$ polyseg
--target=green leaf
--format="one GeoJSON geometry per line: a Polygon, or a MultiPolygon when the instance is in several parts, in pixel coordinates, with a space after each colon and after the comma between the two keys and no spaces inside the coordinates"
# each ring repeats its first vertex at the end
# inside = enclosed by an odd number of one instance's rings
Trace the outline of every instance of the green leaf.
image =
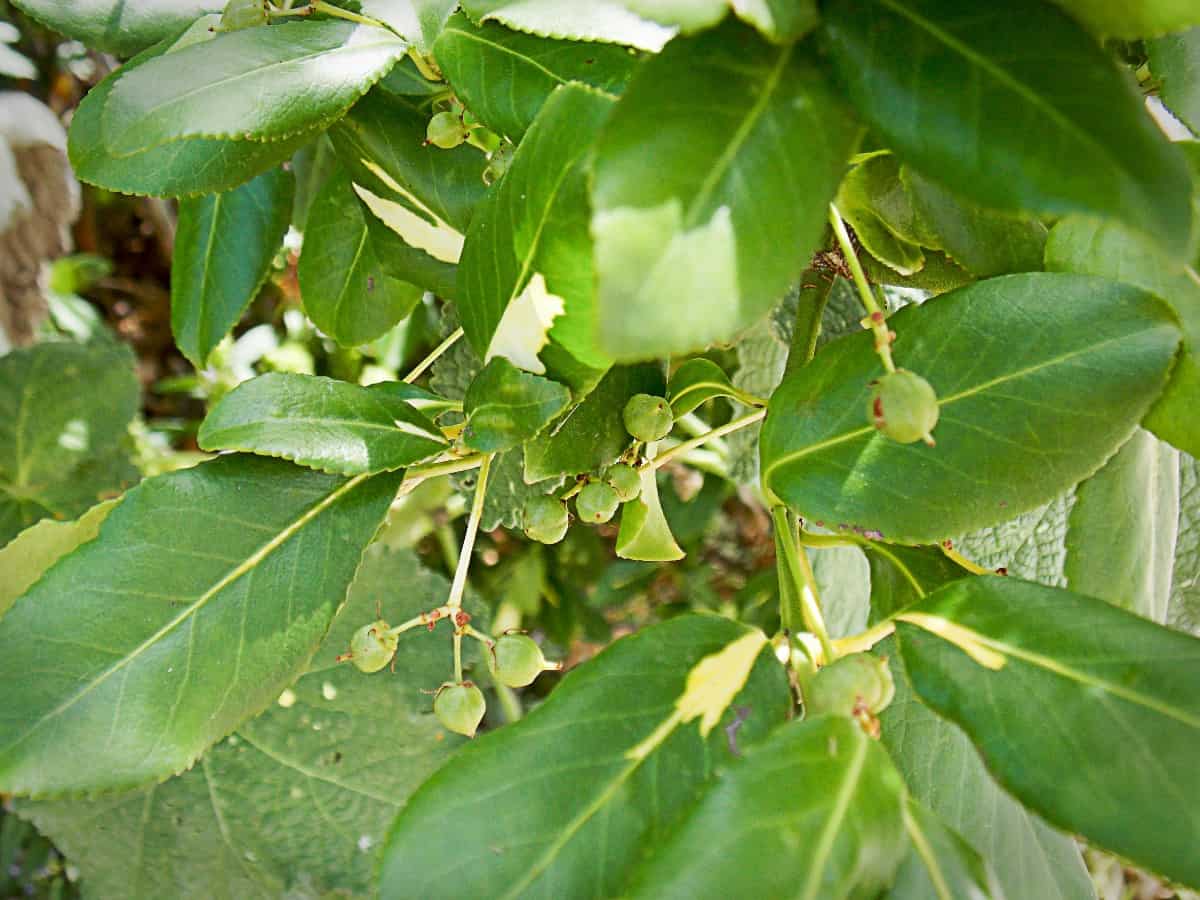
{"type": "MultiPolygon", "coordinates": [[[[783,380],[791,345],[783,341],[770,319],[760,322],[747,331],[738,342],[735,348],[738,367],[733,376],[733,384],[740,390],[758,397],[769,397],[783,380]]],[[[757,423],[730,434],[727,439],[731,451],[730,474],[738,484],[757,484],[759,480],[759,458],[758,445],[761,425],[757,423]]],[[[734,415],[750,412],[748,408],[735,407],[734,415]]],[[[823,312],[828,313],[832,304],[828,304],[823,312]]],[[[855,320],[854,327],[860,327],[855,320]]]]}
{"type": "Polygon", "coordinates": [[[994,875],[977,851],[924,806],[909,799],[903,820],[910,837],[910,849],[907,857],[897,873],[894,884],[884,896],[885,900],[913,900],[969,898],[973,900],[1003,900],[1004,894],[994,875]]]}
{"type": "Polygon", "coordinates": [[[480,357],[503,355],[519,367],[542,374],[547,368],[537,355],[546,344],[546,333],[581,363],[604,370],[612,361],[596,347],[591,237],[588,232],[587,176],[584,159],[613,102],[606,95],[580,84],[567,84],[555,89],[519,146],[504,177],[479,206],[468,233],[459,269],[459,309],[465,334],[480,357]]]}
{"type": "Polygon", "coordinates": [[[362,12],[389,26],[423,53],[428,53],[457,5],[457,0],[362,0],[362,12]]]}
{"type": "Polygon", "coordinates": [[[204,368],[209,353],[233,328],[265,282],[290,221],[294,186],[291,174],[276,168],[227,193],[182,200],[179,205],[178,224],[173,251],[171,277],[172,331],[178,348],[199,369],[204,368]]]}
{"type": "Polygon", "coordinates": [[[681,616],[615,642],[594,659],[572,671],[547,699],[519,722],[474,740],[414,794],[394,824],[385,849],[380,888],[383,898],[447,896],[619,896],[630,869],[688,807],[713,774],[785,719],[792,704],[785,677],[762,633],[722,618],[681,616]],[[740,718],[733,748],[723,728],[740,718]],[[445,835],[455,834],[457,853],[444,853],[445,835]]]}
{"type": "MultiPolygon", "coordinates": [[[[329,135],[340,160],[357,184],[382,198],[403,203],[433,224],[444,223],[442,227],[458,232],[460,243],[469,226],[474,209],[487,190],[482,176],[488,161],[476,148],[466,145],[447,150],[425,143],[429,112],[414,98],[398,97],[377,89],[370,93],[330,130],[329,135]]],[[[445,258],[451,254],[442,253],[439,258],[445,258]]],[[[453,254],[455,261],[461,248],[453,254]]]]}
{"type": "Polygon", "coordinates": [[[945,251],[955,261],[976,276],[982,278],[1011,273],[1041,270],[1047,228],[1038,221],[1022,219],[983,208],[959,197],[936,182],[926,178],[909,167],[902,167],[900,176],[924,232],[934,239],[932,244],[945,251]]]}
{"type": "MultiPolygon", "coordinates": [[[[878,648],[889,658],[897,691],[892,703],[881,715],[882,742],[901,772],[914,799],[924,805],[976,849],[994,873],[1008,898],[1038,898],[1042,900],[1095,900],[1095,894],[1078,847],[1070,836],[1055,831],[1005,792],[992,780],[967,736],[955,725],[936,715],[914,695],[893,638],[878,648]]],[[[911,883],[917,874],[902,869],[897,878],[897,890],[911,883]]],[[[923,900],[935,895],[917,893],[912,897],[923,900]]]]}
{"type": "Polygon", "coordinates": [[[1183,351],[1172,372],[1170,384],[1145,421],[1145,427],[1164,440],[1194,455],[1200,454],[1200,418],[1195,413],[1200,397],[1200,275],[1194,267],[1179,264],[1150,244],[1116,225],[1099,223],[1072,216],[1060,222],[1053,228],[1046,246],[1046,268],[1055,271],[1071,271],[1104,276],[1138,286],[1164,298],[1177,313],[1184,332],[1183,351]]]}
{"type": "Polygon", "coordinates": [[[1200,885],[1200,859],[1194,852],[1200,837],[1200,773],[1194,763],[1200,740],[1200,640],[1158,626],[1104,602],[1010,578],[983,577],[952,583],[900,615],[897,633],[910,680],[921,700],[965,729],[996,778],[1022,802],[1063,827],[1184,884],[1200,885]]]}
{"type": "Polygon", "coordinates": [[[656,562],[667,562],[682,559],[685,555],[673,536],[670,526],[662,510],[655,470],[647,468],[640,470],[641,491],[638,498],[625,504],[622,509],[619,531],[616,541],[615,551],[618,556],[625,559],[656,562]]]}
{"type": "Polygon", "coordinates": [[[133,355],[126,346],[104,341],[86,345],[71,343],[44,343],[0,356],[0,547],[25,528],[44,518],[72,519],[103,499],[117,494],[138,478],[122,445],[129,423],[138,408],[140,389],[133,370],[133,355]]]}
{"type": "Polygon", "coordinates": [[[911,275],[923,269],[926,260],[920,246],[923,235],[907,190],[900,177],[901,168],[893,155],[886,153],[871,156],[853,168],[842,181],[835,203],[839,212],[852,227],[862,246],[874,257],[902,275],[911,275]]]}
{"type": "Polygon", "coordinates": [[[612,95],[621,93],[639,58],[625,48],[613,45],[561,41],[515,31],[493,23],[475,25],[463,14],[454,15],[441,34],[434,49],[439,66],[463,103],[488,127],[518,143],[549,96],[561,83],[580,82],[612,95]]]}
{"type": "Polygon", "coordinates": [[[783,726],[757,745],[713,787],[641,871],[629,896],[647,898],[725,898],[739,896],[751,882],[759,896],[788,896],[809,900],[872,896],[889,883],[906,850],[901,808],[906,788],[886,754],[855,722],[845,717],[823,716],[783,726]]]}
{"type": "Polygon", "coordinates": [[[521,371],[502,357],[493,359],[473,381],[466,394],[463,410],[468,419],[463,434],[464,443],[472,449],[485,452],[494,452],[513,448],[534,437],[571,404],[570,390],[557,382],[521,371]]]}
{"type": "Polygon", "coordinates": [[[1161,83],[1160,96],[1169,109],[1196,134],[1200,134],[1200,26],[1180,33],[1166,36],[1146,42],[1151,72],[1161,83]]]}
{"type": "MultiPolygon", "coordinates": [[[[319,897],[327,890],[369,896],[387,827],[409,795],[464,739],[444,732],[430,713],[431,700],[420,689],[445,679],[451,659],[444,633],[406,635],[396,662],[397,671],[366,675],[333,659],[347,648],[354,630],[375,619],[379,599],[389,621],[402,621],[425,610],[449,589],[446,580],[423,569],[411,553],[373,550],[366,556],[346,602],[306,674],[265,711],[208,752],[189,772],[147,789],[94,800],[20,802],[19,811],[63,848],[95,896],[280,898],[288,885],[305,885],[319,897]]],[[[468,598],[467,609],[478,615],[479,607],[468,598]]]]}
{"type": "Polygon", "coordinates": [[[749,405],[761,401],[737,389],[720,367],[706,358],[698,357],[682,364],[670,377],[667,396],[673,413],[676,418],[690,412],[709,400],[719,397],[731,397],[749,405]]]}
{"type": "Polygon", "coordinates": [[[220,400],[201,425],[197,439],[203,450],[233,450],[283,458],[330,474],[357,475],[396,470],[431,457],[449,446],[438,427],[410,404],[408,386],[391,381],[364,387],[328,378],[288,373],[269,373],[245,381],[220,400]]]}
{"type": "Polygon", "coordinates": [[[75,110],[68,133],[68,153],[75,173],[81,180],[112,191],[160,196],[195,195],[229,190],[278,165],[313,137],[312,133],[274,142],[196,138],[176,141],[131,155],[118,157],[110,152],[103,138],[102,114],[117,82],[170,51],[174,43],[166,41],[146,51],[124,65],[91,90],[75,110]]]}
{"type": "Polygon", "coordinates": [[[1167,617],[1168,624],[1200,636],[1200,464],[1188,454],[1180,454],[1180,508],[1170,604],[1167,617]]]}
{"type": "Polygon", "coordinates": [[[614,367],[605,375],[596,388],[540,437],[526,444],[524,450],[526,480],[532,483],[555,476],[595,472],[612,463],[628,447],[632,440],[624,426],[623,410],[630,397],[637,393],[662,394],[665,386],[661,367],[655,363],[614,367]]]}
{"type": "Polygon", "coordinates": [[[110,155],[127,156],[177,140],[196,137],[276,141],[332,124],[405,53],[406,43],[387,30],[339,21],[308,21],[228,32],[150,60],[123,75],[112,87],[101,115],[102,137],[110,155]]]}
{"type": "Polygon", "coordinates": [[[835,0],[824,9],[825,42],[854,105],[900,157],[952,189],[990,208],[1060,214],[1078,212],[1118,219],[1156,239],[1178,256],[1185,251],[1190,231],[1190,179],[1182,154],[1168,142],[1145,110],[1141,94],[1088,33],[1063,13],[1038,0],[1015,0],[1001,8],[983,0],[835,0]],[[1051,56],[1057,61],[1053,78],[1027,59],[1051,56]]]}
{"type": "Polygon", "coordinates": [[[381,336],[412,311],[424,292],[418,287],[403,280],[396,266],[409,248],[366,209],[355,194],[349,178],[343,173],[329,177],[314,200],[304,241],[308,252],[301,252],[298,275],[305,310],[316,326],[343,346],[358,346],[381,336]]]}
{"type": "Polygon", "coordinates": [[[1067,534],[1066,576],[1068,587],[1074,592],[1099,598],[1162,624],[1168,612],[1180,510],[1179,499],[1179,453],[1139,428],[1125,445],[1094,475],[1078,487],[1067,534]]]}
{"type": "Polygon", "coordinates": [[[809,365],[789,376],[772,397],[760,444],[764,487],[804,517],[882,533],[885,539],[910,543],[928,542],[997,523],[1044,503],[1096,470],[1127,438],[1162,389],[1179,339],[1169,311],[1152,295],[1135,288],[1085,276],[1031,273],[982,281],[897,312],[888,323],[901,336],[896,362],[926,378],[938,393],[941,416],[934,431],[937,447],[893,442],[866,421],[870,383],[882,369],[867,331],[828,344],[809,365]]]}
{"type": "Polygon", "coordinates": [[[595,241],[600,346],[620,360],[689,352],[729,338],[765,315],[799,276],[824,231],[827,212],[850,153],[856,131],[806,47],[770,45],[744,25],[728,24],[696,36],[679,38],[640,67],[603,130],[596,148],[592,229],[595,241]]]}
{"type": "Polygon", "coordinates": [[[953,542],[958,551],[984,568],[992,569],[1005,568],[1008,573],[1024,579],[1056,587],[1067,587],[1066,573],[1067,537],[1069,516],[1075,501],[1074,490],[1064,493],[1049,503],[994,525],[954,538],[953,542]]]}
{"type": "Polygon", "coordinates": [[[468,0],[462,4],[465,12],[476,22],[495,21],[513,29],[545,37],[573,40],[623,44],[653,52],[659,51],[672,35],[674,30],[631,12],[624,0],[591,0],[584,6],[564,7],[560,0],[468,0]]]}
{"type": "Polygon", "coordinates": [[[203,14],[220,12],[224,6],[223,0],[141,0],[131,3],[126,0],[84,0],[80,2],[63,3],[58,0],[15,0],[14,5],[45,25],[93,48],[121,55],[131,55],[175,33],[203,14]]]}
{"type": "Polygon", "coordinates": [[[0,681],[13,686],[0,713],[0,789],[10,793],[40,795],[130,788],[184,770],[207,748],[270,703],[305,666],[320,641],[396,491],[399,475],[343,479],[299,469],[281,461],[234,455],[149,480],[129,492],[102,525],[100,535],[55,566],[0,619],[0,681]]]}
{"type": "Polygon", "coordinates": [[[0,550],[0,570],[5,573],[6,579],[0,586],[0,617],[57,561],[81,545],[95,538],[101,524],[118,500],[109,500],[96,505],[76,520],[65,522],[43,519],[25,530],[0,550]]]}
{"type": "Polygon", "coordinates": [[[1118,0],[1054,0],[1062,7],[1103,37],[1134,38],[1154,36],[1200,24],[1200,12],[1190,0],[1141,0],[1137,3],[1131,4],[1118,0]]]}
{"type": "Polygon", "coordinates": [[[862,546],[870,568],[870,622],[877,622],[890,617],[900,610],[919,601],[945,583],[964,577],[969,573],[947,557],[939,548],[930,546],[914,547],[872,541],[862,546]]]}

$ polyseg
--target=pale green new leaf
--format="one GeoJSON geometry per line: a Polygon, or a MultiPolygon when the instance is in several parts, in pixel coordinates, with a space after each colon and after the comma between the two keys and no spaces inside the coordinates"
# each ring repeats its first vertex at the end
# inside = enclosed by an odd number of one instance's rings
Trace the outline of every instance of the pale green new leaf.
{"type": "Polygon", "coordinates": [[[1200,136],[1200,27],[1146,42],[1151,71],[1160,82],[1160,96],[1169,109],[1196,134],[1200,136]]]}
{"type": "Polygon", "coordinates": [[[640,67],[603,130],[596,148],[592,227],[595,243],[599,340],[604,349],[618,359],[638,359],[693,351],[730,338],[765,315],[799,276],[824,231],[828,205],[842,176],[857,131],[806,46],[769,44],[746,26],[730,22],[714,30],[676,40],[640,67]]]}
{"type": "Polygon", "coordinates": [[[712,788],[639,873],[629,896],[636,898],[707,898],[718,900],[738,896],[752,883],[757,896],[823,900],[872,896],[889,883],[907,848],[901,811],[906,787],[884,750],[848,717],[823,716],[787,724],[758,744],[712,788]]]}
{"type": "Polygon", "coordinates": [[[896,443],[868,423],[869,383],[883,372],[868,331],[828,344],[809,365],[788,376],[772,398],[760,440],[764,487],[803,516],[844,527],[881,532],[885,539],[910,543],[929,542],[998,523],[1045,503],[1093,472],[1125,441],[1163,389],[1180,337],[1169,310],[1156,298],[1140,289],[1087,276],[1028,272],[982,281],[897,312],[888,323],[903,339],[897,346],[896,364],[921,374],[937,391],[941,414],[934,432],[936,446],[896,443]]]}
{"type": "Polygon", "coordinates": [[[673,414],[677,418],[690,412],[709,400],[719,397],[729,397],[747,404],[762,403],[757,399],[736,388],[721,368],[707,358],[699,357],[685,362],[670,376],[667,395],[673,414]]]}
{"type": "Polygon", "coordinates": [[[133,355],[126,346],[106,341],[87,344],[45,343],[12,351],[0,358],[0,547],[36,521],[48,518],[73,519],[103,499],[117,494],[139,478],[122,444],[128,425],[137,410],[140,392],[133,368],[133,355]]]}
{"type": "Polygon", "coordinates": [[[86,95],[73,114],[68,134],[68,151],[74,172],[81,180],[107,189],[125,193],[173,196],[204,194],[228,190],[281,163],[315,135],[310,133],[275,142],[197,138],[174,141],[128,156],[117,157],[108,150],[102,134],[102,113],[118,81],[169,51],[172,45],[169,41],[157,45],[139,55],[98,84],[86,95]]]}
{"type": "Polygon", "coordinates": [[[582,4],[565,4],[560,0],[467,0],[462,4],[465,12],[476,22],[496,21],[510,28],[545,37],[579,41],[622,44],[654,52],[658,52],[674,33],[672,29],[631,12],[623,0],[590,0],[582,4]]]}
{"type": "Polygon", "coordinates": [[[616,554],[623,559],[657,562],[667,562],[682,559],[685,554],[676,541],[661,506],[657,480],[653,468],[646,468],[640,471],[641,488],[639,496],[622,507],[620,525],[615,547],[616,554]]]}
{"type": "Polygon", "coordinates": [[[357,346],[378,338],[411,312],[422,297],[422,289],[404,280],[398,269],[410,248],[367,210],[357,196],[347,175],[340,173],[328,178],[315,199],[309,214],[305,239],[306,251],[301,253],[298,274],[304,308],[315,325],[343,346],[357,346]]]}
{"type": "Polygon", "coordinates": [[[51,28],[92,48],[123,55],[136,53],[175,33],[203,14],[220,12],[224,6],[222,0],[112,0],[75,0],[65,3],[55,0],[15,0],[14,5],[51,28]]]}
{"type": "Polygon", "coordinates": [[[884,896],[885,900],[1003,900],[1005,895],[996,878],[978,852],[923,805],[910,799],[905,806],[904,823],[910,838],[908,855],[897,872],[894,884],[884,896]]]}
{"type": "Polygon", "coordinates": [[[539,357],[548,336],[582,364],[602,370],[612,361],[597,346],[591,237],[588,232],[587,176],[584,159],[613,102],[607,95],[579,84],[565,84],[554,90],[517,150],[505,175],[477,210],[467,234],[458,274],[459,310],[465,334],[481,358],[503,355],[519,366],[542,375],[548,367],[539,357]]]}
{"type": "Polygon", "coordinates": [[[1200,454],[1200,417],[1195,414],[1200,398],[1200,276],[1195,267],[1178,263],[1152,245],[1117,225],[1100,223],[1080,217],[1071,217],[1060,221],[1052,230],[1044,252],[1048,270],[1080,272],[1103,276],[1138,286],[1165,299],[1176,312],[1183,327],[1183,351],[1172,372],[1170,384],[1145,421],[1145,427],[1164,440],[1194,455],[1200,454]]]}
{"type": "Polygon", "coordinates": [[[102,523],[118,500],[109,500],[98,504],[75,520],[64,522],[43,519],[25,530],[0,550],[0,572],[4,573],[5,579],[0,585],[0,616],[59,559],[83,544],[95,538],[102,523]]]}
{"type": "Polygon", "coordinates": [[[693,801],[706,782],[785,719],[792,703],[785,676],[762,633],[716,616],[678,616],[620,640],[571,673],[546,700],[520,721],[472,741],[413,795],[392,828],[384,854],[380,888],[382,898],[582,896],[619,896],[634,864],[693,801]],[[444,853],[445,835],[454,834],[456,853],[444,853]],[[731,740],[724,728],[739,720],[731,740]]]}
{"type": "Polygon", "coordinates": [[[1066,537],[1066,585],[1074,592],[1100,598],[1159,623],[1165,622],[1168,610],[1180,512],[1179,452],[1139,428],[1125,445],[1096,474],[1078,486],[1066,537]]]}
{"type": "Polygon", "coordinates": [[[324,377],[285,373],[267,373],[244,382],[220,400],[203,421],[196,440],[204,450],[234,450],[284,458],[308,467],[335,474],[359,475],[399,469],[433,456],[449,446],[440,429],[409,402],[413,395],[411,386],[395,382],[384,382],[365,387],[324,377]]]}
{"type": "Polygon", "coordinates": [[[557,40],[511,30],[495,23],[474,24],[464,14],[454,16],[442,32],[434,49],[439,66],[463,103],[488,127],[518,143],[550,94],[561,84],[579,82],[616,96],[624,89],[639,56],[620,46],[557,40]]]}
{"type": "Polygon", "coordinates": [[[296,468],[283,461],[233,455],[152,479],[130,491],[102,524],[100,535],[55,565],[0,619],[0,681],[10,686],[0,716],[0,791],[39,795],[131,788],[184,770],[211,745],[269,704],[304,668],[319,643],[398,487],[398,474],[347,479],[296,468]]]}
{"type": "Polygon", "coordinates": [[[981,205],[1002,209],[1060,214],[1078,212],[1120,220],[1154,238],[1178,257],[1186,251],[1190,234],[1190,178],[1182,153],[1170,144],[1146,112],[1140,92],[1090,34],[1068,16],[1041,0],[1016,0],[1000,5],[984,0],[836,0],[823,9],[824,40],[854,106],[903,160],[981,205]],[[1028,60],[1054,58],[1054,77],[1028,60]]]}
{"type": "Polygon", "coordinates": [[[513,448],[534,437],[567,408],[571,401],[570,390],[557,382],[521,371],[502,357],[496,357],[472,381],[462,406],[467,419],[463,435],[463,442],[472,449],[489,453],[513,448]]]}
{"type": "MultiPolygon", "coordinates": [[[[353,631],[376,618],[377,602],[389,621],[402,621],[423,611],[446,595],[448,582],[420,567],[412,553],[372,550],[364,560],[347,600],[306,674],[265,711],[208,752],[188,773],[149,788],[100,799],[22,802],[18,809],[66,852],[95,896],[251,898],[278,900],[287,884],[366,897],[372,891],[380,849],[391,821],[408,796],[464,739],[445,732],[431,713],[431,699],[421,690],[445,680],[450,662],[446,632],[406,635],[394,671],[366,675],[334,657],[347,649],[353,631]]],[[[467,608],[477,616],[481,610],[468,599],[467,608]]]]}
{"type": "Polygon", "coordinates": [[[230,332],[254,298],[267,277],[291,218],[294,183],[291,174],[276,168],[231,191],[180,201],[171,272],[171,306],[172,332],[179,350],[199,369],[204,368],[210,351],[230,332]]]}
{"type": "Polygon", "coordinates": [[[840,185],[835,202],[838,212],[852,227],[862,247],[878,260],[902,275],[911,275],[923,269],[926,263],[921,244],[933,245],[923,232],[922,224],[917,218],[909,193],[901,179],[901,168],[893,155],[884,153],[871,156],[852,168],[840,185]]]}
{"type": "Polygon", "coordinates": [[[228,32],[147,61],[119,78],[108,95],[101,117],[102,140],[111,156],[127,156],[181,139],[200,137],[276,141],[329,125],[341,115],[406,52],[406,43],[387,30],[335,20],[296,22],[228,32]]]}
{"type": "Polygon", "coordinates": [[[1060,826],[1186,885],[1200,886],[1200,859],[1194,851],[1200,839],[1200,772],[1194,764],[1200,743],[1200,640],[1154,624],[1102,601],[1010,578],[984,576],[953,583],[900,614],[896,630],[909,678],[920,699],[967,731],[993,775],[1022,802],[1060,826]]]}

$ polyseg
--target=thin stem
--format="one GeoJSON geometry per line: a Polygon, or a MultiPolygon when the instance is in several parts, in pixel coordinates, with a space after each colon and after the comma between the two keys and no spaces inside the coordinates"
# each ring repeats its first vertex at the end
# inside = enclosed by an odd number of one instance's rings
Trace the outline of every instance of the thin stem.
{"type": "Polygon", "coordinates": [[[565,502],[579,493],[588,482],[582,480],[577,482],[564,493],[558,497],[559,500],[565,502]]]}
{"type": "Polygon", "coordinates": [[[829,220],[843,256],[850,269],[861,300],[868,313],[868,322],[875,335],[875,349],[888,373],[896,371],[891,352],[892,336],[886,324],[884,314],[872,292],[871,287],[855,251],[844,223],[836,207],[830,204],[829,220]]]}
{"type": "Polygon", "coordinates": [[[279,18],[291,16],[310,16],[314,11],[311,6],[306,6],[297,8],[293,8],[290,2],[282,8],[268,8],[268,14],[270,18],[279,18]]]}
{"type": "Polygon", "coordinates": [[[506,725],[519,720],[523,717],[523,708],[517,693],[511,688],[498,682],[494,682],[493,687],[499,701],[506,725]]]}
{"type": "Polygon", "coordinates": [[[447,606],[442,606],[423,613],[389,629],[388,633],[395,636],[421,626],[427,627],[452,615],[453,610],[447,606]]]}
{"type": "Polygon", "coordinates": [[[468,624],[462,630],[464,634],[484,644],[488,648],[494,647],[495,642],[492,638],[476,629],[468,624]]]}
{"type": "Polygon", "coordinates": [[[733,420],[728,423],[675,446],[645,463],[642,468],[658,469],[675,458],[707,443],[712,440],[753,424],[763,419],[767,412],[765,408],[759,408],[739,418],[733,420]]]}
{"type": "Polygon", "coordinates": [[[991,575],[995,573],[969,560],[956,551],[950,541],[944,541],[939,545],[943,554],[949,559],[961,567],[975,575],[991,575]]]}
{"type": "Polygon", "coordinates": [[[473,502],[466,528],[461,552],[446,606],[455,609],[460,608],[478,529],[483,510],[489,472],[492,459],[492,454],[484,455],[480,468],[473,502]]]}
{"type": "Polygon", "coordinates": [[[434,534],[448,571],[452,571],[457,568],[459,560],[459,551],[452,528],[449,524],[445,523],[437,526],[434,530],[434,534]]]}
{"type": "Polygon", "coordinates": [[[387,29],[385,24],[376,19],[340,8],[322,0],[311,0],[309,7],[312,12],[325,14],[330,16],[365,25],[387,29]]]}
{"type": "Polygon", "coordinates": [[[843,535],[829,535],[817,534],[806,531],[801,531],[799,540],[802,546],[816,548],[827,548],[845,546],[864,546],[869,542],[855,536],[843,535]]]}
{"type": "Polygon", "coordinates": [[[423,77],[427,80],[433,82],[441,82],[442,78],[440,74],[430,67],[429,63],[420,52],[414,47],[410,47],[408,51],[408,55],[413,62],[419,73],[423,77]]]}
{"type": "Polygon", "coordinates": [[[464,332],[460,326],[445,339],[427,356],[423,359],[402,379],[403,383],[414,383],[434,362],[463,336],[464,332]]]}
{"type": "Polygon", "coordinates": [[[814,574],[807,556],[798,542],[796,532],[786,507],[780,505],[772,508],[772,518],[777,538],[777,546],[781,552],[780,561],[799,599],[799,611],[807,630],[815,634],[821,646],[826,665],[837,658],[827,632],[820,606],[818,590],[814,574]]]}
{"type": "Polygon", "coordinates": [[[832,641],[833,646],[838,656],[869,650],[894,632],[894,621],[886,620],[856,635],[832,641]]]}
{"type": "Polygon", "coordinates": [[[485,459],[485,454],[475,454],[465,457],[443,461],[422,466],[414,466],[406,470],[402,485],[406,491],[415,488],[417,484],[428,479],[457,473],[481,467],[485,459]]]}
{"type": "Polygon", "coordinates": [[[455,683],[462,683],[463,679],[462,654],[462,632],[456,630],[453,634],[452,641],[453,645],[454,667],[454,673],[455,683]]]}

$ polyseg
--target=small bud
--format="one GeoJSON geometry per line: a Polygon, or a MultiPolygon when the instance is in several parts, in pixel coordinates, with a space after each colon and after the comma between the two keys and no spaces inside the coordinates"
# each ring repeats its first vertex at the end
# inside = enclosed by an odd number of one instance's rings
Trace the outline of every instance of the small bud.
{"type": "Polygon", "coordinates": [[[523,511],[523,532],[532,540],[546,544],[556,544],[565,536],[569,522],[569,515],[565,504],[553,496],[539,495],[526,500],[523,511]]]}
{"type": "Polygon", "coordinates": [[[512,633],[501,636],[487,654],[488,667],[494,677],[501,683],[510,687],[523,687],[531,684],[542,671],[559,667],[547,663],[540,648],[533,639],[523,634],[512,633]]]}
{"type": "Polygon", "coordinates": [[[472,682],[467,681],[460,683],[447,682],[440,687],[435,697],[433,706],[435,714],[441,724],[449,731],[473,738],[486,711],[486,702],[482,693],[472,682]]]}
{"type": "Polygon", "coordinates": [[[873,385],[868,405],[868,417],[874,427],[891,439],[901,443],[912,443],[921,439],[932,445],[931,433],[938,420],[940,410],[935,391],[926,380],[909,371],[900,369],[883,376],[873,385]]]}
{"type": "Polygon", "coordinates": [[[609,467],[604,476],[604,481],[613,488],[617,495],[619,502],[624,503],[637,499],[641,492],[641,478],[637,470],[632,466],[625,463],[619,463],[609,467]]]}
{"type": "Polygon", "coordinates": [[[394,656],[398,645],[398,636],[390,633],[390,626],[386,621],[378,620],[357,630],[352,637],[350,651],[344,658],[348,658],[363,672],[372,673],[380,670],[389,664],[394,656]]]}
{"type": "Polygon", "coordinates": [[[669,434],[675,422],[670,406],[665,398],[646,394],[635,394],[628,402],[623,411],[623,421],[628,432],[636,439],[646,442],[657,441],[669,434]]]}
{"type": "Polygon", "coordinates": [[[576,498],[576,507],[580,520],[594,524],[600,524],[610,521],[615,513],[620,503],[617,492],[609,484],[602,482],[591,482],[584,486],[576,498]]]}

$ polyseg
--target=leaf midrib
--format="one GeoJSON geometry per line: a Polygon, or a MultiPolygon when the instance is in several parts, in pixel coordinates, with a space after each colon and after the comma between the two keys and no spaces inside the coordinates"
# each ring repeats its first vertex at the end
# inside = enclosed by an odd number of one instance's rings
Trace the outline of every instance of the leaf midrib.
{"type": "Polygon", "coordinates": [[[365,474],[353,477],[307,510],[220,579],[197,599],[131,651],[54,708],[43,715],[12,741],[0,748],[0,753],[4,753],[26,741],[47,722],[57,718],[115,674],[134,662],[139,656],[200,610],[227,587],[251,571],[314,519],[369,476],[365,474]]]}
{"type": "Polygon", "coordinates": [[[511,48],[498,43],[483,36],[464,31],[456,27],[447,27],[442,33],[457,35],[494,48],[525,62],[542,72],[560,84],[566,84],[569,80],[560,76],[532,58],[511,48]]]}
{"type": "Polygon", "coordinates": [[[846,770],[830,815],[822,829],[813,857],[813,861],[802,897],[806,900],[816,900],[823,879],[824,869],[832,852],[833,846],[848,811],[851,799],[859,785],[869,747],[867,739],[856,734],[857,745],[855,754],[846,770]]]}

